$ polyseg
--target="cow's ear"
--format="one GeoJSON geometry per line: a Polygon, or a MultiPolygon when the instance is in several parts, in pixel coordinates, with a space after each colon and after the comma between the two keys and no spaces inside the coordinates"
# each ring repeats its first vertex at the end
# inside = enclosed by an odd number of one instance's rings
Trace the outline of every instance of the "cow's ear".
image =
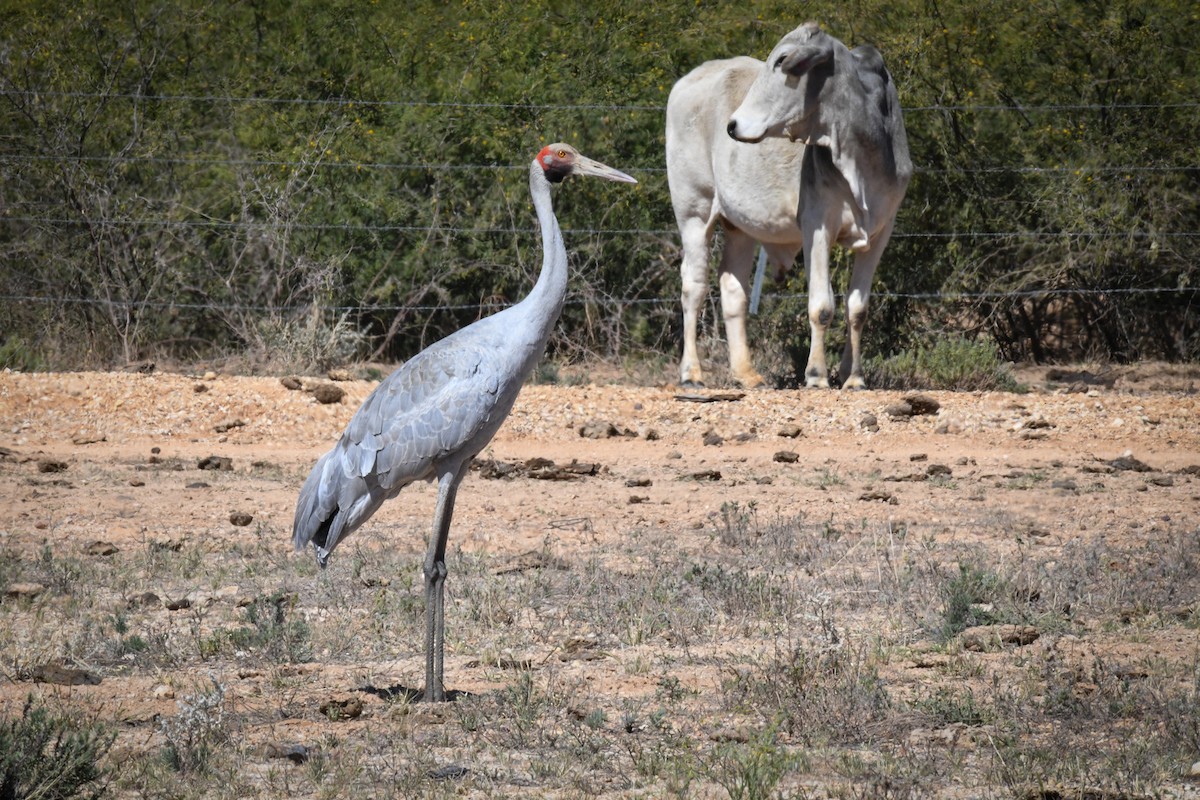
{"type": "Polygon", "coordinates": [[[789,53],[784,54],[776,63],[777,67],[787,74],[797,77],[801,76],[815,67],[832,59],[833,55],[833,40],[827,36],[814,36],[811,40],[799,46],[789,53]]]}

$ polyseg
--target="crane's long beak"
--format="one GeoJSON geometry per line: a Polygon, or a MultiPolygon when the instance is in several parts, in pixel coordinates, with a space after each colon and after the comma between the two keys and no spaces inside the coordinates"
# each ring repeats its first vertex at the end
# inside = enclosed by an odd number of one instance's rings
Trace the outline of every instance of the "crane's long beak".
{"type": "Polygon", "coordinates": [[[625,173],[582,155],[578,155],[574,164],[574,172],[583,175],[587,175],[611,181],[637,184],[637,180],[625,173]]]}

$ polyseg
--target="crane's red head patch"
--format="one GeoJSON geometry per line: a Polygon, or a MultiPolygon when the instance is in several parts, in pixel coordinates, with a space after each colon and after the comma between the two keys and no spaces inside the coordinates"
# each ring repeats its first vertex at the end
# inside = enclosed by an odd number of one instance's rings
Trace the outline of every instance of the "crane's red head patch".
{"type": "Polygon", "coordinates": [[[562,182],[573,170],[573,161],[571,152],[560,146],[549,145],[545,147],[538,153],[536,160],[541,166],[548,181],[552,183],[562,182]]]}

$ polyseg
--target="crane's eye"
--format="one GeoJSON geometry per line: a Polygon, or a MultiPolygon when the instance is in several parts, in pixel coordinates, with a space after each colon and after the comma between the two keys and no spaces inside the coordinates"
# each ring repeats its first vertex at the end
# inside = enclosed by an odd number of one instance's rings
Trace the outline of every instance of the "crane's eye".
{"type": "Polygon", "coordinates": [[[557,154],[559,158],[566,158],[567,154],[565,150],[560,149],[557,154]]]}

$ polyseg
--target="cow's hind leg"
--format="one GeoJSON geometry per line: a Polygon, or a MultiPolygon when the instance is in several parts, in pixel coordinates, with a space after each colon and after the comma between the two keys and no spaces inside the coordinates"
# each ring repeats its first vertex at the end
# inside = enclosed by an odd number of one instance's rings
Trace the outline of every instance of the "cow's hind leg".
{"type": "Polygon", "coordinates": [[[745,388],[756,388],[764,384],[764,379],[754,368],[746,329],[755,240],[746,233],[727,225],[719,273],[722,307],[732,378],[745,388]]]}
{"type": "Polygon", "coordinates": [[[683,256],[681,266],[681,299],[684,333],[683,352],[680,365],[680,381],[683,386],[703,386],[703,375],[698,354],[697,335],[698,317],[708,289],[709,244],[710,228],[707,220],[698,217],[680,223],[683,256]]]}

